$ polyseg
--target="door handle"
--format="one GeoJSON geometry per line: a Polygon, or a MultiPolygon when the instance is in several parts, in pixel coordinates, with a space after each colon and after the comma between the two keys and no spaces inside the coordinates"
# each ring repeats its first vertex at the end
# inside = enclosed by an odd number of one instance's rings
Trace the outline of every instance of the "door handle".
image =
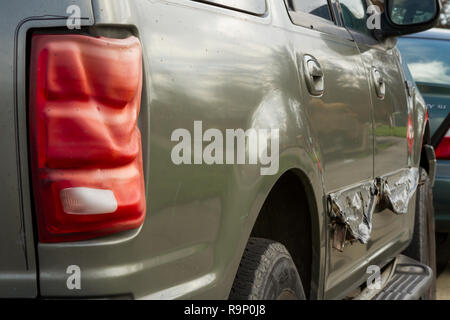
{"type": "Polygon", "coordinates": [[[306,54],[303,58],[303,66],[305,79],[307,86],[308,90],[312,96],[319,96],[323,94],[324,90],[324,74],[320,64],[315,57],[306,54]]]}
{"type": "Polygon", "coordinates": [[[378,98],[380,99],[384,99],[386,91],[386,86],[383,78],[381,74],[378,70],[377,68],[373,67],[372,70],[372,80],[374,84],[376,93],[378,98]]]}

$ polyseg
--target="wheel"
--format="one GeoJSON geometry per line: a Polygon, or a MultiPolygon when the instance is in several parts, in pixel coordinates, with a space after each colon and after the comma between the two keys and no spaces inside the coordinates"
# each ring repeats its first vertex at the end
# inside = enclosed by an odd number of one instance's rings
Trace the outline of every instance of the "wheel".
{"type": "Polygon", "coordinates": [[[436,267],[435,231],[433,201],[431,184],[427,172],[422,168],[420,168],[420,179],[416,197],[415,224],[412,242],[405,252],[406,255],[430,267],[433,271],[433,281],[430,289],[421,298],[427,300],[432,300],[436,298],[436,276],[437,272],[436,267]]]}
{"type": "Polygon", "coordinates": [[[242,258],[229,298],[233,300],[305,300],[305,296],[301,280],[296,267],[287,249],[282,244],[267,239],[255,238],[250,238],[242,258]]]}

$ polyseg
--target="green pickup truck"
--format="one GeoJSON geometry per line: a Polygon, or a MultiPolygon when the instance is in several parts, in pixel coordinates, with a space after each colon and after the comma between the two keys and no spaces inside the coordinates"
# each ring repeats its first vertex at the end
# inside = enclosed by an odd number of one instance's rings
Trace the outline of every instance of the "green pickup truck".
{"type": "Polygon", "coordinates": [[[395,38],[434,27],[441,7],[437,0],[321,0],[35,0],[14,0],[0,3],[0,96],[4,97],[0,110],[1,146],[0,175],[3,184],[0,200],[0,298],[235,299],[432,299],[434,295],[434,216],[431,191],[436,164],[425,101],[405,75],[395,38]]]}

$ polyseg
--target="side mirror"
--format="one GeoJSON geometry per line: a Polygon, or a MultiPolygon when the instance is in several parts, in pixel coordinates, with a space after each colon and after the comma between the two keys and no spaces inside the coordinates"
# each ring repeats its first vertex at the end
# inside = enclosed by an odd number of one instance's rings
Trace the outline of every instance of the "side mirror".
{"type": "Polygon", "coordinates": [[[384,39],[385,38],[414,33],[429,29],[435,26],[439,18],[441,5],[439,0],[385,0],[385,8],[384,12],[381,32],[384,39]]]}
{"type": "Polygon", "coordinates": [[[439,13],[439,4],[434,0],[392,0],[388,2],[388,8],[387,13],[391,22],[395,25],[400,26],[416,26],[426,24],[432,21],[439,13]]]}

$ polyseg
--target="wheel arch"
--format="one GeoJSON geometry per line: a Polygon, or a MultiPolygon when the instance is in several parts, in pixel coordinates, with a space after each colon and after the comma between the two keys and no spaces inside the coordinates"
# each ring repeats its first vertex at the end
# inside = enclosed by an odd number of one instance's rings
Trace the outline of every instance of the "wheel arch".
{"type": "Polygon", "coordinates": [[[320,269],[312,266],[321,261],[313,261],[321,255],[317,254],[320,238],[316,237],[320,234],[317,208],[315,196],[311,185],[305,173],[300,170],[295,168],[287,171],[280,176],[268,195],[252,228],[251,237],[265,238],[279,242],[285,246],[291,255],[296,266],[303,284],[306,296],[308,298],[315,293],[313,288],[318,286],[315,283],[318,276],[314,271],[320,269]]]}
{"type": "MultiPolygon", "coordinates": [[[[296,226],[305,229],[299,222],[307,221],[309,238],[301,249],[295,248],[291,254],[297,267],[306,252],[310,267],[299,271],[303,282],[308,281],[304,291],[309,299],[321,299],[323,292],[323,279],[325,272],[325,263],[327,234],[324,229],[327,225],[324,211],[326,207],[321,176],[321,172],[316,163],[308,161],[309,165],[302,167],[296,166],[290,161],[282,161],[287,158],[281,156],[280,171],[276,177],[266,177],[270,182],[270,187],[264,191],[264,195],[256,198],[240,233],[239,239],[235,239],[237,247],[232,261],[224,278],[230,291],[249,238],[256,235],[280,242],[290,249],[297,243],[302,243],[302,232],[297,232],[297,237],[288,237],[289,243],[284,242],[280,233],[270,234],[262,225],[267,225],[267,221],[274,217],[273,210],[267,210],[267,204],[278,190],[290,186],[302,193],[303,202],[298,201],[299,197],[293,198],[288,195],[284,198],[291,201],[285,205],[293,211],[288,212],[289,218],[276,215],[275,223],[278,223],[278,232],[281,226],[289,225],[290,236],[297,230],[291,226],[296,226]],[[292,214],[296,207],[296,213],[302,214],[301,216],[292,214]],[[308,210],[304,210],[306,201],[308,210]],[[295,217],[299,217],[300,221],[295,221],[295,217]],[[296,201],[299,206],[293,206],[296,201]],[[310,251],[304,250],[309,246],[310,251]]],[[[304,159],[308,154],[303,149],[296,155],[304,159]]],[[[282,227],[282,231],[287,230],[282,227]]]]}

